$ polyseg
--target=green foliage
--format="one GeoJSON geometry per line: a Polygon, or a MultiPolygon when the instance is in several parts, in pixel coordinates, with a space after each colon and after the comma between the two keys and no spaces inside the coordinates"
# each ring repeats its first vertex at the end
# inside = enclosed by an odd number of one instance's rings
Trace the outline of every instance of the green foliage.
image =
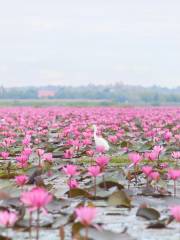
{"type": "Polygon", "coordinates": [[[43,89],[39,87],[13,88],[8,88],[8,89],[1,87],[0,90],[0,106],[29,106],[31,105],[39,107],[44,106],[98,106],[121,105],[151,105],[155,106],[162,105],[180,105],[180,87],[172,89],[157,87],[156,86],[147,88],[139,86],[131,86],[120,84],[110,85],[106,86],[102,85],[93,85],[92,84],[85,86],[72,87],[58,86],[49,86],[42,88],[45,90],[51,90],[55,92],[55,95],[49,99],[38,99],[38,91],[43,89]],[[20,101],[21,98],[24,101],[20,101]]]}

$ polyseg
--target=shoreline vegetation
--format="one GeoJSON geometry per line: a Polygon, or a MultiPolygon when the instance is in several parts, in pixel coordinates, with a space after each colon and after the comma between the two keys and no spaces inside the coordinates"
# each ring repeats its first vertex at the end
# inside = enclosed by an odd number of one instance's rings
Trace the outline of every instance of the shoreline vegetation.
{"type": "Polygon", "coordinates": [[[99,106],[112,106],[116,105],[125,106],[167,106],[165,105],[180,106],[180,87],[174,88],[165,88],[157,86],[148,87],[136,86],[132,86],[118,83],[113,85],[94,85],[78,86],[74,87],[70,86],[53,86],[31,87],[18,87],[6,88],[2,86],[0,88],[0,106],[27,106],[31,105],[44,106],[99,106]]]}
{"type": "Polygon", "coordinates": [[[164,103],[155,104],[147,103],[149,104],[140,103],[142,104],[124,103],[119,103],[111,100],[103,99],[0,99],[0,107],[13,107],[17,106],[21,107],[25,106],[40,107],[63,106],[63,107],[67,106],[76,107],[96,107],[100,106],[109,107],[119,107],[142,107],[165,106],[169,107],[170,106],[176,106],[176,107],[180,106],[180,103],[168,103],[164,104],[164,103]]]}

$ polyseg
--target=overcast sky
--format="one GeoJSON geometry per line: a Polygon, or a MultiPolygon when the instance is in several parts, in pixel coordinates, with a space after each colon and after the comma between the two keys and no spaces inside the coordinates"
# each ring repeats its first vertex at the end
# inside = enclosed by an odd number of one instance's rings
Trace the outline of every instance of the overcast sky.
{"type": "Polygon", "coordinates": [[[101,84],[106,84],[118,82],[123,82],[127,84],[139,84],[144,86],[155,85],[153,84],[170,87],[180,86],[180,0],[69,0],[0,0],[0,84],[7,86],[19,86],[56,84],[77,85],[92,83],[101,84]]]}

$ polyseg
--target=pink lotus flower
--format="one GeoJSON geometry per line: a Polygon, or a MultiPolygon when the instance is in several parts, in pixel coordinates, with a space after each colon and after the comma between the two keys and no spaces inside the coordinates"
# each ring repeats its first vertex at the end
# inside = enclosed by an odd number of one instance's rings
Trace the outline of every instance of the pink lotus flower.
{"type": "Polygon", "coordinates": [[[77,171],[77,166],[75,165],[70,164],[68,165],[67,165],[64,167],[63,168],[64,173],[68,176],[71,177],[79,174],[77,171]]]}
{"type": "Polygon", "coordinates": [[[16,156],[17,163],[18,161],[18,166],[22,168],[23,168],[27,167],[28,163],[28,156],[26,155],[22,155],[17,157],[16,156]]]}
{"type": "Polygon", "coordinates": [[[72,145],[76,150],[80,150],[79,149],[81,146],[81,142],[80,144],[79,140],[72,140],[72,145]]]}
{"type": "Polygon", "coordinates": [[[43,155],[43,160],[48,162],[51,163],[52,163],[53,159],[52,153],[47,153],[43,155]]]}
{"type": "Polygon", "coordinates": [[[4,160],[7,160],[9,156],[9,153],[7,152],[1,152],[1,155],[4,160]]]}
{"type": "Polygon", "coordinates": [[[174,182],[174,197],[176,194],[176,182],[179,178],[180,180],[180,169],[169,169],[168,172],[168,174],[167,174],[169,178],[173,180],[174,182]]]}
{"type": "Polygon", "coordinates": [[[40,209],[45,210],[45,206],[52,201],[52,195],[48,193],[45,189],[37,187],[38,188],[33,188],[33,189],[27,192],[24,192],[22,193],[20,198],[23,203],[28,207],[30,211],[34,211],[40,209]]]}
{"type": "Polygon", "coordinates": [[[150,175],[153,170],[154,169],[150,166],[143,166],[142,169],[143,173],[148,177],[150,175]]]}
{"type": "Polygon", "coordinates": [[[15,213],[7,211],[1,211],[0,214],[0,224],[4,226],[5,227],[12,227],[15,223],[17,220],[17,215],[15,213]]]}
{"type": "Polygon", "coordinates": [[[159,172],[152,171],[154,172],[151,172],[149,176],[151,180],[158,181],[160,179],[160,175],[159,172]]]}
{"type": "Polygon", "coordinates": [[[37,144],[41,143],[41,140],[37,138],[34,140],[35,145],[36,144],[37,144]]]}
{"type": "Polygon", "coordinates": [[[67,185],[68,183],[69,188],[72,189],[78,188],[79,184],[78,183],[75,179],[69,179],[67,185]]]}
{"type": "Polygon", "coordinates": [[[172,133],[170,131],[166,131],[168,132],[165,132],[164,136],[164,140],[168,142],[169,142],[172,137],[172,133]]]}
{"type": "Polygon", "coordinates": [[[175,181],[179,179],[180,177],[180,170],[178,169],[169,169],[168,172],[168,177],[173,180],[175,181]]]}
{"type": "Polygon", "coordinates": [[[32,153],[32,149],[30,148],[24,148],[23,152],[22,150],[22,155],[26,155],[29,159],[29,157],[32,153]]]}
{"type": "Polygon", "coordinates": [[[180,222],[180,205],[178,205],[176,206],[170,207],[170,210],[171,214],[177,222],[180,222]]]}
{"type": "Polygon", "coordinates": [[[91,166],[89,167],[88,168],[88,174],[93,177],[96,177],[100,175],[101,171],[100,167],[98,166],[91,166]]]}
{"type": "Polygon", "coordinates": [[[28,181],[28,177],[25,175],[20,175],[15,177],[15,181],[18,186],[24,186],[28,181]]]}
{"type": "Polygon", "coordinates": [[[156,152],[158,156],[164,151],[164,147],[162,146],[154,146],[153,151],[155,151],[156,152]]]}
{"type": "Polygon", "coordinates": [[[180,151],[176,151],[178,152],[172,152],[171,156],[175,159],[180,159],[180,151]]]}
{"type": "MultiPolygon", "coordinates": [[[[88,167],[88,174],[94,178],[94,195],[96,198],[96,177],[100,175],[102,170],[103,170],[104,164],[103,167],[100,168],[99,166],[92,166],[88,167]]],[[[104,177],[103,175],[103,179],[104,181],[104,177]]]]}
{"type": "Polygon", "coordinates": [[[10,147],[14,142],[15,144],[16,140],[9,137],[10,138],[5,138],[3,142],[2,143],[3,146],[6,147],[10,147]]]}
{"type": "Polygon", "coordinates": [[[66,150],[64,154],[64,158],[69,159],[73,158],[74,154],[74,150],[73,149],[69,149],[67,150],[66,150]]]}
{"type": "Polygon", "coordinates": [[[106,166],[107,166],[110,160],[109,157],[102,155],[96,158],[96,160],[97,165],[100,165],[98,166],[102,169],[101,170],[106,166]]]}
{"type": "Polygon", "coordinates": [[[158,153],[157,152],[153,150],[154,151],[152,151],[148,153],[146,153],[146,157],[151,161],[157,160],[158,156],[158,153]]]}
{"type": "Polygon", "coordinates": [[[128,156],[131,161],[132,161],[134,165],[137,165],[142,159],[141,155],[138,153],[130,153],[128,156]]]}
{"type": "Polygon", "coordinates": [[[108,141],[114,144],[116,144],[118,140],[118,137],[116,136],[109,136],[108,139],[108,141]]]}
{"type": "Polygon", "coordinates": [[[102,146],[97,146],[96,148],[96,152],[99,153],[105,153],[106,151],[104,147],[102,146]]]}
{"type": "Polygon", "coordinates": [[[25,136],[25,137],[22,142],[23,145],[27,147],[27,145],[28,147],[31,141],[31,136],[25,136]]]}
{"type": "Polygon", "coordinates": [[[81,224],[82,224],[87,227],[88,226],[92,223],[96,215],[96,208],[90,207],[80,207],[75,210],[77,218],[77,220],[81,222],[81,224]]]}
{"type": "Polygon", "coordinates": [[[90,150],[86,151],[86,154],[90,157],[92,157],[94,155],[94,151],[93,150],[90,150]]]}
{"type": "Polygon", "coordinates": [[[165,163],[161,163],[160,166],[163,170],[164,169],[168,167],[168,163],[164,162],[165,163]]]}
{"type": "Polygon", "coordinates": [[[82,142],[83,145],[86,146],[93,144],[91,143],[93,142],[89,139],[84,139],[82,142]]]}

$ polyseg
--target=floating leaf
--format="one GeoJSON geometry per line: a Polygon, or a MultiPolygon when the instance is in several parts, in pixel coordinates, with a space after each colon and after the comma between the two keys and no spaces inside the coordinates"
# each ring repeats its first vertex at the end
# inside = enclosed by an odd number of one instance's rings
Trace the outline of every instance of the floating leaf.
{"type": "Polygon", "coordinates": [[[53,158],[62,158],[64,156],[64,152],[62,151],[60,152],[53,152],[53,158]]]}
{"type": "Polygon", "coordinates": [[[68,196],[72,198],[79,197],[84,197],[90,199],[91,199],[94,197],[86,191],[82,189],[78,188],[74,188],[76,189],[72,189],[67,192],[68,196]]]}
{"type": "Polygon", "coordinates": [[[146,227],[149,228],[153,228],[157,229],[166,228],[166,223],[162,220],[158,220],[153,222],[152,222],[146,227]]]}
{"type": "Polygon", "coordinates": [[[108,204],[111,206],[117,206],[115,207],[121,206],[129,208],[131,207],[131,200],[129,196],[122,190],[118,190],[120,191],[117,191],[113,193],[112,194],[108,199],[108,204]]]}
{"type": "Polygon", "coordinates": [[[159,228],[164,228],[173,221],[174,218],[171,216],[168,218],[167,218],[160,220],[156,220],[150,223],[147,227],[148,228],[156,228],[161,229],[159,228]]]}
{"type": "Polygon", "coordinates": [[[63,209],[70,206],[70,201],[66,199],[67,200],[60,199],[62,200],[55,200],[57,199],[54,200],[48,204],[46,208],[48,212],[55,214],[56,212],[56,214],[61,212],[62,210],[63,209]]]}
{"type": "Polygon", "coordinates": [[[105,188],[108,189],[114,187],[116,187],[120,190],[124,188],[124,186],[117,182],[111,181],[107,181],[99,183],[99,187],[101,188],[105,188]]]}
{"type": "Polygon", "coordinates": [[[151,186],[147,186],[149,187],[142,188],[141,194],[139,195],[148,196],[152,196],[153,195],[155,191],[153,187],[151,186]]]}
{"type": "Polygon", "coordinates": [[[140,207],[137,211],[136,216],[139,216],[144,218],[148,220],[156,220],[160,218],[160,214],[156,209],[152,208],[144,207],[140,207]]]}

